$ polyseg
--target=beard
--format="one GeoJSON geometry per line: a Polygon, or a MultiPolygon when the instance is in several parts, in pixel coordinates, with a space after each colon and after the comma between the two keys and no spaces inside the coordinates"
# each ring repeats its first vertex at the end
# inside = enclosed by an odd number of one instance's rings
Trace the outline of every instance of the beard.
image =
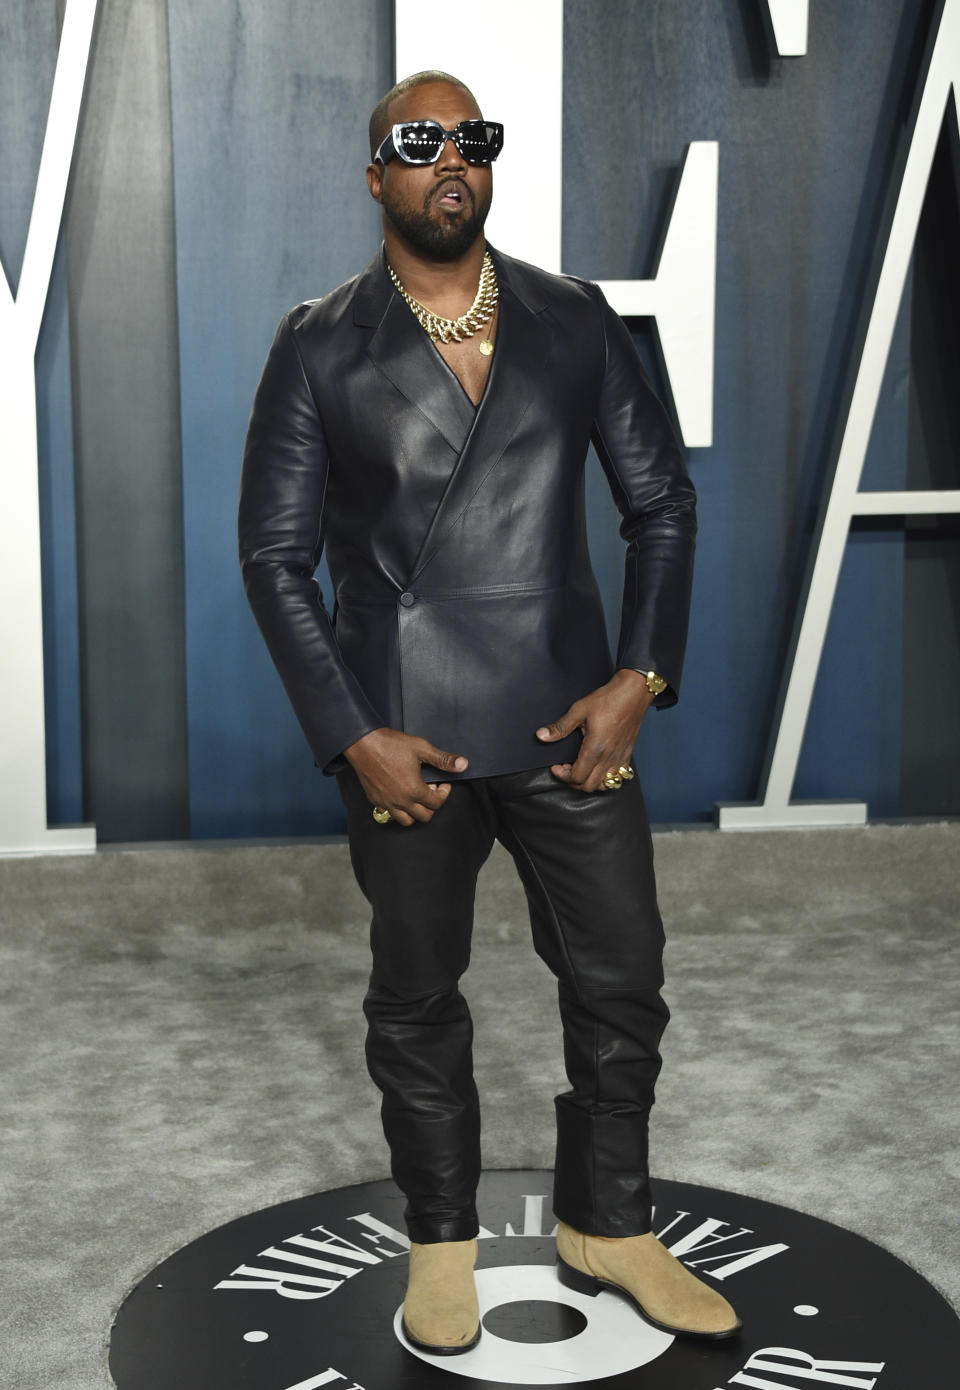
{"type": "Polygon", "coordinates": [[[396,229],[414,249],[437,261],[454,261],[467,251],[481,234],[490,206],[490,197],[478,204],[472,189],[463,183],[463,199],[470,206],[460,213],[452,214],[432,207],[433,193],[427,194],[421,208],[415,208],[383,191],[381,203],[384,213],[396,229]]]}

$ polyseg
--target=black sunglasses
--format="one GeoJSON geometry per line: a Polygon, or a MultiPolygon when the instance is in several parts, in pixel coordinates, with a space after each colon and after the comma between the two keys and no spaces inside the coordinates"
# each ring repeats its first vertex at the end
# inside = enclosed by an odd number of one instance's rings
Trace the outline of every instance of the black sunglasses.
{"type": "Polygon", "coordinates": [[[462,121],[452,130],[445,130],[438,122],[431,120],[396,123],[383,141],[373,159],[385,164],[395,157],[410,165],[428,165],[436,162],[445,146],[448,139],[452,139],[459,153],[471,165],[492,163],[502,150],[504,129],[501,123],[472,119],[462,121]]]}

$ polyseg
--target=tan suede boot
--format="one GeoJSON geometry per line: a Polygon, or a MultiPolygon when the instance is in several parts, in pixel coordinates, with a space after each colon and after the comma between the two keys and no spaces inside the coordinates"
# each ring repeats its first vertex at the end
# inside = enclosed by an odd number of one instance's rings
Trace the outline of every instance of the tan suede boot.
{"type": "Polygon", "coordinates": [[[473,1271],[477,1256],[478,1242],[474,1240],[411,1244],[409,1275],[402,1322],[404,1335],[418,1349],[432,1354],[451,1355],[468,1352],[480,1339],[479,1309],[473,1271]]]}
{"type": "Polygon", "coordinates": [[[616,1239],[585,1235],[560,1222],[557,1234],[557,1258],[559,1278],[566,1286],[591,1295],[606,1287],[627,1295],[647,1321],[663,1331],[702,1339],[715,1340],[734,1335],[742,1326],[730,1302],[691,1273],[661,1243],[653,1233],[616,1239]]]}

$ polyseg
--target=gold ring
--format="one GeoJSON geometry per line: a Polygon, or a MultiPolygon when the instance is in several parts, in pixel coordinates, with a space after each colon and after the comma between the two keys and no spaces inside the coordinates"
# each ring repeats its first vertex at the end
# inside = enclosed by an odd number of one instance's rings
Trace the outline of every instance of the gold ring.
{"type": "Polygon", "coordinates": [[[387,808],[380,806],[374,806],[372,810],[373,819],[379,824],[385,824],[392,820],[391,812],[387,808]]]}
{"type": "Polygon", "coordinates": [[[603,786],[608,789],[620,789],[623,779],[619,773],[612,773],[608,772],[603,780],[603,786]]]}
{"type": "Polygon", "coordinates": [[[635,770],[630,766],[621,766],[619,769],[619,774],[623,780],[632,780],[635,776],[635,770]]]}

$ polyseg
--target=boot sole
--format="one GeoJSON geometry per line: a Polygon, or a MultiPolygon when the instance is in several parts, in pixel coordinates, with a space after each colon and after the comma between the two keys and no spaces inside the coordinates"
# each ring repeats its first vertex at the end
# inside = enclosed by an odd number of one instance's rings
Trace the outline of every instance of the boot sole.
{"type": "Polygon", "coordinates": [[[715,1332],[697,1331],[674,1326],[658,1321],[646,1310],[636,1297],[624,1287],[598,1277],[584,1273],[567,1264],[558,1254],[556,1258],[558,1276],[562,1284],[575,1291],[595,1298],[603,1288],[616,1293],[629,1301],[644,1320],[653,1327],[669,1334],[693,1340],[713,1342],[729,1339],[740,1332],[742,1325],[739,1319],[733,1328],[715,1332]]]}
{"type": "Polygon", "coordinates": [[[473,1349],[480,1341],[482,1328],[479,1323],[473,1339],[469,1342],[458,1346],[438,1345],[432,1345],[421,1341],[411,1334],[404,1319],[401,1319],[401,1326],[403,1334],[410,1345],[418,1350],[431,1355],[446,1356],[463,1354],[473,1349]]]}

